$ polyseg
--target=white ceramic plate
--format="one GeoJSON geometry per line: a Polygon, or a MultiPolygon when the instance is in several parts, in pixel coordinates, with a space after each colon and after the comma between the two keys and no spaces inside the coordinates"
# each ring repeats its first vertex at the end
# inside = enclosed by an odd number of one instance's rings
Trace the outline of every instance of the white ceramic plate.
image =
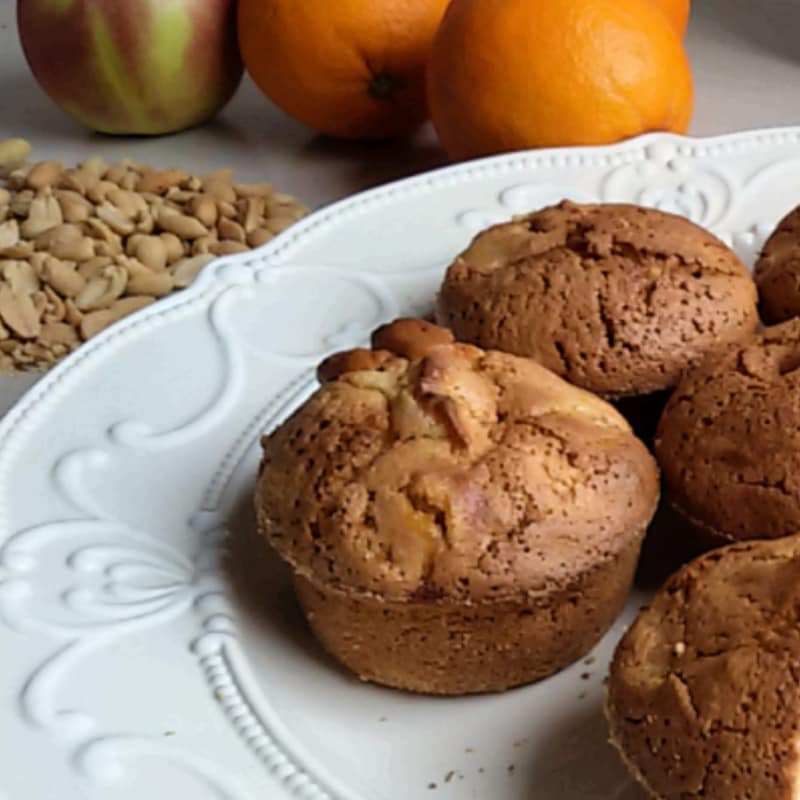
{"type": "Polygon", "coordinates": [[[722,235],[749,261],[777,219],[800,200],[800,128],[696,141],[658,134],[611,148],[517,154],[450,168],[369,192],[317,213],[257,253],[216,261],[190,290],[124,321],[91,342],[37,384],[0,425],[0,797],[4,800],[173,800],[414,800],[428,797],[491,800],[630,800],[638,796],[607,744],[600,702],[609,652],[643,597],[640,593],[591,658],[538,685],[495,696],[449,699],[417,697],[358,683],[323,655],[303,626],[281,566],[246,541],[252,527],[251,496],[260,433],[274,426],[313,389],[313,367],[329,351],[361,342],[374,325],[398,315],[427,312],[443,268],[477,230],[492,222],[560,199],[634,201],[684,213],[722,235]],[[238,574],[232,579],[220,562],[226,529],[238,574]]]}

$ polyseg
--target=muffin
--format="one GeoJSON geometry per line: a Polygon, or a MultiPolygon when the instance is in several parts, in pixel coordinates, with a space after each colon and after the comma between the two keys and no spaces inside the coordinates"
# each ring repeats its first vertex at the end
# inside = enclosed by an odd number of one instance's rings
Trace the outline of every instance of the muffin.
{"type": "Polygon", "coordinates": [[[687,376],[674,392],[661,419],[655,441],[655,452],[662,469],[666,497],[693,526],[710,537],[709,542],[717,544],[737,540],[781,537],[800,530],[800,336],[800,320],[793,320],[763,331],[746,344],[733,349],[687,376]]]}
{"type": "Polygon", "coordinates": [[[800,315],[800,205],[783,218],[765,244],[761,254],[756,263],[754,275],[760,298],[761,316],[766,324],[777,324],[800,315]]]}
{"type": "Polygon", "coordinates": [[[632,205],[582,205],[565,202],[483,231],[448,269],[438,297],[438,321],[452,329],[459,340],[532,358],[573,383],[610,399],[642,395],[674,387],[686,369],[716,351],[749,338],[758,324],[756,289],[750,274],[734,252],[709,232],[679,216],[632,205]]]}
{"type": "Polygon", "coordinates": [[[612,739],[631,771],[652,797],[661,800],[793,800],[800,796],[800,633],[797,610],[800,606],[800,538],[795,536],[779,540],[738,543],[702,556],[672,577],[630,628],[618,646],[612,662],[607,691],[606,711],[612,739]]]}
{"type": "Polygon", "coordinates": [[[263,459],[255,495],[260,530],[293,571],[296,593],[315,635],[328,651],[362,679],[412,691],[441,694],[499,691],[542,678],[573,662],[591,648],[616,618],[627,597],[645,529],[655,509],[659,489],[656,463],[619,414],[604,401],[566,383],[533,361],[456,343],[449,332],[425,322],[403,319],[375,332],[372,350],[357,350],[335,356],[320,366],[321,388],[281,426],[263,440],[263,459]]]}

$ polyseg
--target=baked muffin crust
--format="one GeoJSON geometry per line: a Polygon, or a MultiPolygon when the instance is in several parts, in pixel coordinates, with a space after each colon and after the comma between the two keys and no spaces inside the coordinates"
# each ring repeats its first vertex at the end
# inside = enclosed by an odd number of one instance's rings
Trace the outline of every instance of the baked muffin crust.
{"type": "Polygon", "coordinates": [[[533,358],[571,382],[609,398],[646,394],[675,386],[684,371],[712,353],[752,335],[758,322],[756,289],[750,274],[735,253],[715,236],[682,217],[639,206],[618,204],[579,205],[566,201],[480,233],[448,269],[438,297],[438,320],[461,340],[533,358]]]}
{"type": "Polygon", "coordinates": [[[759,292],[761,316],[766,324],[776,324],[800,315],[800,205],[781,220],[775,230],[768,239],[755,266],[754,275],[759,292]]]}
{"type": "MultiPolygon", "coordinates": [[[[595,396],[571,386],[532,361],[461,344],[434,344],[422,358],[410,361],[387,350],[359,351],[336,357],[341,372],[266,441],[259,491],[261,523],[274,547],[301,573],[325,585],[394,600],[433,596],[472,600],[503,599],[563,584],[599,557],[610,555],[625,537],[638,537],[651,514],[656,494],[657,474],[643,445],[633,437],[626,421],[613,408],[595,396]],[[376,368],[362,369],[370,355],[376,368]]],[[[330,360],[319,371],[332,378],[330,360]]],[[[378,331],[375,339],[380,346],[386,334],[378,331]]]]}
{"type": "Polygon", "coordinates": [[[607,712],[613,741],[631,770],[653,797],[663,800],[761,800],[795,800],[800,792],[798,721],[800,717],[800,628],[797,624],[797,610],[800,599],[800,538],[793,536],[782,540],[741,543],[716,550],[689,564],[672,577],[641,614],[619,644],[612,663],[607,694],[607,712]]]}
{"type": "Polygon", "coordinates": [[[721,539],[733,540],[782,537],[800,529],[800,319],[764,330],[745,345],[733,349],[689,375],[674,392],[662,416],[655,441],[655,451],[662,469],[666,494],[675,507],[697,527],[721,539]]]}
{"type": "Polygon", "coordinates": [[[294,571],[297,593],[317,636],[328,649],[363,678],[421,691],[448,693],[499,690],[544,676],[579,657],[594,644],[621,610],[630,586],[643,534],[658,501],[658,474],[653,458],[632,434],[626,421],[604,400],[568,384],[533,361],[454,342],[450,333],[428,323],[404,319],[375,332],[372,349],[339,354],[320,365],[321,389],[263,442],[264,456],[255,497],[261,531],[294,571]]]}

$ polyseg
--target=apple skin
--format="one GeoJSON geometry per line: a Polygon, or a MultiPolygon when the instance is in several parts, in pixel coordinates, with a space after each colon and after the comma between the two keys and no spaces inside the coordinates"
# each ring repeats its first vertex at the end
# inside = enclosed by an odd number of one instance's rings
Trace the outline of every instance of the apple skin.
{"type": "Polygon", "coordinates": [[[96,131],[112,134],[157,135],[179,131],[210,119],[229,101],[241,79],[243,67],[237,44],[235,0],[17,0],[18,29],[25,56],[37,81],[56,104],[85,126],[96,131]]]}

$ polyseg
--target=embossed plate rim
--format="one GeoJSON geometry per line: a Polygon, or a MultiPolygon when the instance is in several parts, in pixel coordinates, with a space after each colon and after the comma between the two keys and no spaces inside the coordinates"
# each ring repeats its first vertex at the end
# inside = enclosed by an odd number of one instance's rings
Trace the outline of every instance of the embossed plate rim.
{"type": "MultiPolygon", "coordinates": [[[[88,343],[39,381],[0,422],[0,490],[3,485],[20,439],[29,424],[34,424],[37,412],[57,404],[61,391],[81,378],[82,369],[114,351],[116,345],[197,309],[209,309],[228,289],[251,281],[265,270],[278,269],[303,248],[365,211],[385,207],[395,200],[426,195],[444,187],[479,181],[483,178],[545,168],[616,167],[674,156],[685,158],[727,156],[768,148],[772,145],[800,145],[800,127],[738,133],[706,139],[695,139],[665,134],[652,134],[609,147],[558,149],[510,154],[452,166],[373,189],[319,210],[261,249],[248,253],[219,259],[211,263],[189,289],[122,321],[88,343]]],[[[303,765],[288,757],[288,766],[280,764],[276,771],[287,792],[303,798],[320,798],[338,796],[337,792],[329,792],[303,771],[303,765]]],[[[7,507],[0,503],[0,549],[7,543],[7,507]]],[[[364,268],[360,275],[369,280],[370,272],[364,268]]],[[[215,671],[208,681],[217,680],[215,671]]],[[[225,623],[218,633],[225,633],[225,623]]],[[[206,633],[215,634],[213,626],[206,633]]]]}

